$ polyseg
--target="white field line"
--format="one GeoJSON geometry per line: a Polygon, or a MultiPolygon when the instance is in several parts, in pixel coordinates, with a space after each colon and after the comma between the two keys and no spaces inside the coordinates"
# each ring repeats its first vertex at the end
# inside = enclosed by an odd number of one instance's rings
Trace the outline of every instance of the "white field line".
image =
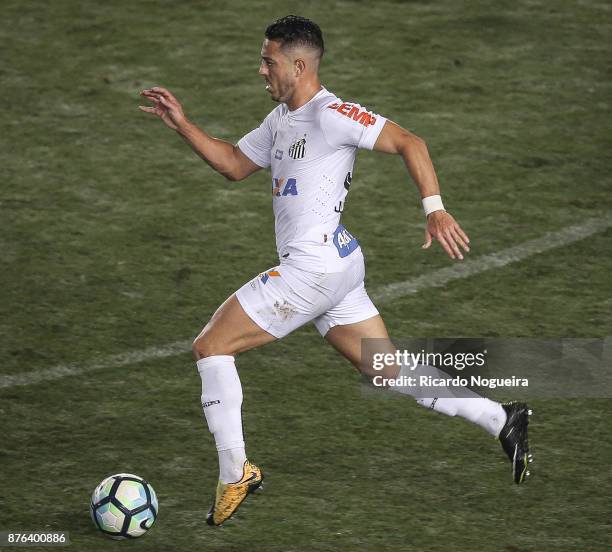
{"type": "Polygon", "coordinates": [[[111,355],[86,364],[68,364],[58,365],[45,369],[36,370],[14,375],[0,376],[0,389],[33,384],[44,381],[53,380],[72,375],[78,375],[89,372],[139,363],[144,361],[172,356],[190,351],[191,341],[183,340],[157,347],[151,347],[140,350],[111,355]]]}
{"type": "MultiPolygon", "coordinates": [[[[502,267],[540,253],[581,240],[606,229],[612,226],[612,215],[590,220],[582,224],[569,227],[494,253],[458,263],[409,280],[385,285],[374,290],[370,294],[374,302],[380,304],[429,288],[441,287],[454,280],[465,278],[496,268],[502,267]]],[[[70,364],[58,365],[45,369],[35,370],[20,374],[0,376],[0,389],[23,386],[104,369],[114,368],[150,360],[169,357],[190,351],[191,340],[181,340],[158,347],[151,347],[136,351],[116,354],[85,364],[70,364]]]]}
{"type": "Polygon", "coordinates": [[[461,262],[409,280],[385,285],[376,289],[370,294],[372,299],[376,303],[385,303],[403,296],[415,293],[426,288],[441,287],[454,280],[468,277],[495,268],[499,268],[549,250],[576,242],[606,229],[612,225],[612,215],[596,219],[592,219],[582,224],[567,227],[559,231],[548,233],[543,236],[503,250],[498,252],[461,262]]]}

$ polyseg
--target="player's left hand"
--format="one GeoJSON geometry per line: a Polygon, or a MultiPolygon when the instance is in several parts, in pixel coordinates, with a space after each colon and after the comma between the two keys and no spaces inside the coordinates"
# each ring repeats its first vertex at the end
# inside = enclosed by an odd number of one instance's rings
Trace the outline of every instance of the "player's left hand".
{"type": "Polygon", "coordinates": [[[462,248],[465,252],[469,252],[469,238],[450,214],[442,210],[431,212],[427,218],[427,226],[425,232],[425,242],[421,248],[428,249],[431,245],[433,237],[439,242],[451,259],[458,259],[463,260],[463,255],[460,248],[462,248]]]}

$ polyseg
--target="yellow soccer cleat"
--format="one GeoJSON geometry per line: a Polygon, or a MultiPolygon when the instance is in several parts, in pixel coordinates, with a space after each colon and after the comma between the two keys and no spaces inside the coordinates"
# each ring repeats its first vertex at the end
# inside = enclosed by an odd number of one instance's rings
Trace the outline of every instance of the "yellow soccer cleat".
{"type": "Polygon", "coordinates": [[[249,494],[255,491],[262,485],[263,475],[260,468],[246,460],[243,469],[243,475],[241,479],[234,483],[223,483],[219,481],[217,486],[216,493],[213,504],[207,515],[207,523],[210,525],[220,525],[230,518],[249,494]]]}

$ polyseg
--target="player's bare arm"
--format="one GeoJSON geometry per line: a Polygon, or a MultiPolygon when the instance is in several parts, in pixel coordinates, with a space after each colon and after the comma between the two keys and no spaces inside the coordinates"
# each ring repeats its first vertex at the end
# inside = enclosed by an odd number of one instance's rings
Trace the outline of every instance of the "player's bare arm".
{"type": "MultiPolygon", "coordinates": [[[[440,195],[439,183],[425,142],[419,137],[391,121],[387,121],[375,144],[374,149],[382,152],[401,155],[410,173],[418,188],[422,198],[440,195]]],[[[469,238],[450,214],[441,209],[428,214],[423,249],[429,248],[432,242],[432,237],[437,240],[452,259],[464,259],[460,248],[469,253],[469,238]]]]}
{"type": "Polygon", "coordinates": [[[153,106],[139,106],[140,110],[157,116],[171,129],[181,135],[198,155],[215,170],[230,180],[235,181],[243,179],[261,168],[244,155],[237,147],[226,141],[212,137],[192,123],[184,114],[182,106],[172,93],[162,87],[155,87],[141,91],[141,95],[152,102],[153,106]]]}

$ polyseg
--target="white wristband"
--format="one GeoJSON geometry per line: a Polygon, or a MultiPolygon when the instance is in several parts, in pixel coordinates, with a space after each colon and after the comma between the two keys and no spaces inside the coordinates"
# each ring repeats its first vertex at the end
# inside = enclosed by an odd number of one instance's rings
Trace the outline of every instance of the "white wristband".
{"type": "Polygon", "coordinates": [[[441,210],[445,210],[440,195],[432,195],[434,196],[429,196],[422,199],[422,203],[426,218],[430,214],[435,211],[441,210]]]}

